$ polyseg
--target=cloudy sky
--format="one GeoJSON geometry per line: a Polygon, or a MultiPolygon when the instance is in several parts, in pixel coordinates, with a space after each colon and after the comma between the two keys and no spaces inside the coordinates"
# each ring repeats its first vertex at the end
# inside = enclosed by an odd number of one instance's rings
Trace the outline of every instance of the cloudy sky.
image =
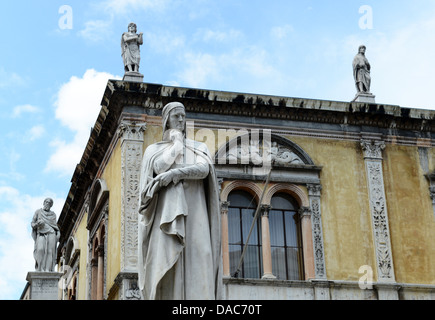
{"type": "Polygon", "coordinates": [[[26,274],[34,268],[30,222],[36,209],[41,208],[44,197],[51,197],[55,200],[54,210],[59,216],[70,187],[70,180],[81,155],[99,111],[103,92],[108,79],[120,79],[123,73],[119,38],[132,20],[137,23],[139,31],[144,33],[141,68],[147,82],[207,89],[345,101],[353,100],[355,92],[351,64],[360,44],[367,45],[367,56],[372,66],[372,91],[376,96],[377,102],[415,108],[434,109],[435,33],[435,1],[431,0],[362,0],[104,0],[98,1],[50,0],[32,1],[0,1],[0,24],[2,48],[0,52],[0,172],[0,299],[19,299],[26,283],[26,274]]]}

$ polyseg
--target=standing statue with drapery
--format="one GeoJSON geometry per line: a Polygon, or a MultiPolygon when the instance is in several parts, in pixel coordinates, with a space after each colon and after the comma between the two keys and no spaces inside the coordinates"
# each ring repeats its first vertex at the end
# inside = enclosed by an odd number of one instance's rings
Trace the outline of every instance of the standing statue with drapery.
{"type": "Polygon", "coordinates": [[[50,197],[44,200],[42,208],[37,210],[34,215],[31,223],[32,231],[32,237],[34,240],[34,248],[35,270],[39,272],[53,272],[56,261],[56,248],[60,237],[60,233],[56,219],[56,214],[50,210],[53,205],[53,201],[50,197]]]}
{"type": "Polygon", "coordinates": [[[186,138],[185,107],[180,103],[174,102],[165,106],[162,111],[163,125],[163,141],[150,145],[144,152],[141,172],[139,214],[139,255],[138,260],[139,286],[146,300],[160,299],[165,300],[212,300],[220,298],[222,281],[221,276],[221,258],[220,221],[218,187],[213,160],[206,145],[186,138]]]}

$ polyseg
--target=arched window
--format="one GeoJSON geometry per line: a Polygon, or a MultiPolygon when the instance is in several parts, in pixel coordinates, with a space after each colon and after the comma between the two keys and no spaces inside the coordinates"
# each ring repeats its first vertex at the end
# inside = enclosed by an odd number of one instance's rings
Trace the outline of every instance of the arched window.
{"type": "Polygon", "coordinates": [[[291,196],[285,193],[276,193],[271,200],[271,209],[269,215],[270,237],[271,245],[272,267],[273,275],[282,280],[299,280],[304,279],[303,270],[303,265],[301,228],[298,210],[298,204],[291,196]]]}
{"type": "MultiPolygon", "coordinates": [[[[246,191],[240,190],[235,190],[227,197],[230,204],[228,208],[228,235],[230,270],[232,275],[236,272],[254,217],[257,204],[252,195],[246,191]]],[[[239,276],[243,278],[261,278],[263,272],[261,259],[262,255],[261,250],[261,233],[260,218],[255,223],[255,224],[248,243],[239,276]]]]}

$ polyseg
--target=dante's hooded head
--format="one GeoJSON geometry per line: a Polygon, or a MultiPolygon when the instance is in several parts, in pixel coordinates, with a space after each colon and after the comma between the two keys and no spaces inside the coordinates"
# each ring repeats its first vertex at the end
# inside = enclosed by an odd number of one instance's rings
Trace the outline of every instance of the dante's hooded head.
{"type": "MultiPolygon", "coordinates": [[[[183,104],[179,102],[171,102],[164,107],[162,111],[162,120],[163,136],[167,129],[169,117],[171,111],[177,108],[183,108],[181,109],[185,110],[185,108],[183,104]]],[[[184,134],[186,131],[186,126],[184,129],[184,134]]]]}

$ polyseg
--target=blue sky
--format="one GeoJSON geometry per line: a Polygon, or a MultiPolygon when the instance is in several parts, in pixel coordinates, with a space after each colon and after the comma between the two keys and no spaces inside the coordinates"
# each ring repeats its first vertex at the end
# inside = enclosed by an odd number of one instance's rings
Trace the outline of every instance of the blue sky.
{"type": "Polygon", "coordinates": [[[121,79],[123,72],[119,38],[132,20],[137,23],[139,32],[144,32],[141,67],[145,82],[218,90],[345,101],[351,101],[355,94],[351,64],[360,44],[367,45],[367,56],[372,65],[372,90],[378,102],[416,108],[434,109],[433,90],[435,63],[435,2],[431,0],[408,1],[400,0],[363,1],[349,0],[172,0],[30,1],[0,1],[0,25],[2,44],[0,55],[0,153],[0,294],[0,299],[18,299],[25,285],[26,272],[34,270],[33,241],[30,234],[30,222],[35,210],[41,207],[45,196],[55,199],[54,211],[59,215],[68,192],[73,171],[81,156],[92,126],[96,120],[105,86],[109,78],[121,79]],[[68,5],[71,13],[58,10],[64,5],[68,5]],[[370,9],[371,15],[366,11],[360,11],[361,7],[370,9]]]}

